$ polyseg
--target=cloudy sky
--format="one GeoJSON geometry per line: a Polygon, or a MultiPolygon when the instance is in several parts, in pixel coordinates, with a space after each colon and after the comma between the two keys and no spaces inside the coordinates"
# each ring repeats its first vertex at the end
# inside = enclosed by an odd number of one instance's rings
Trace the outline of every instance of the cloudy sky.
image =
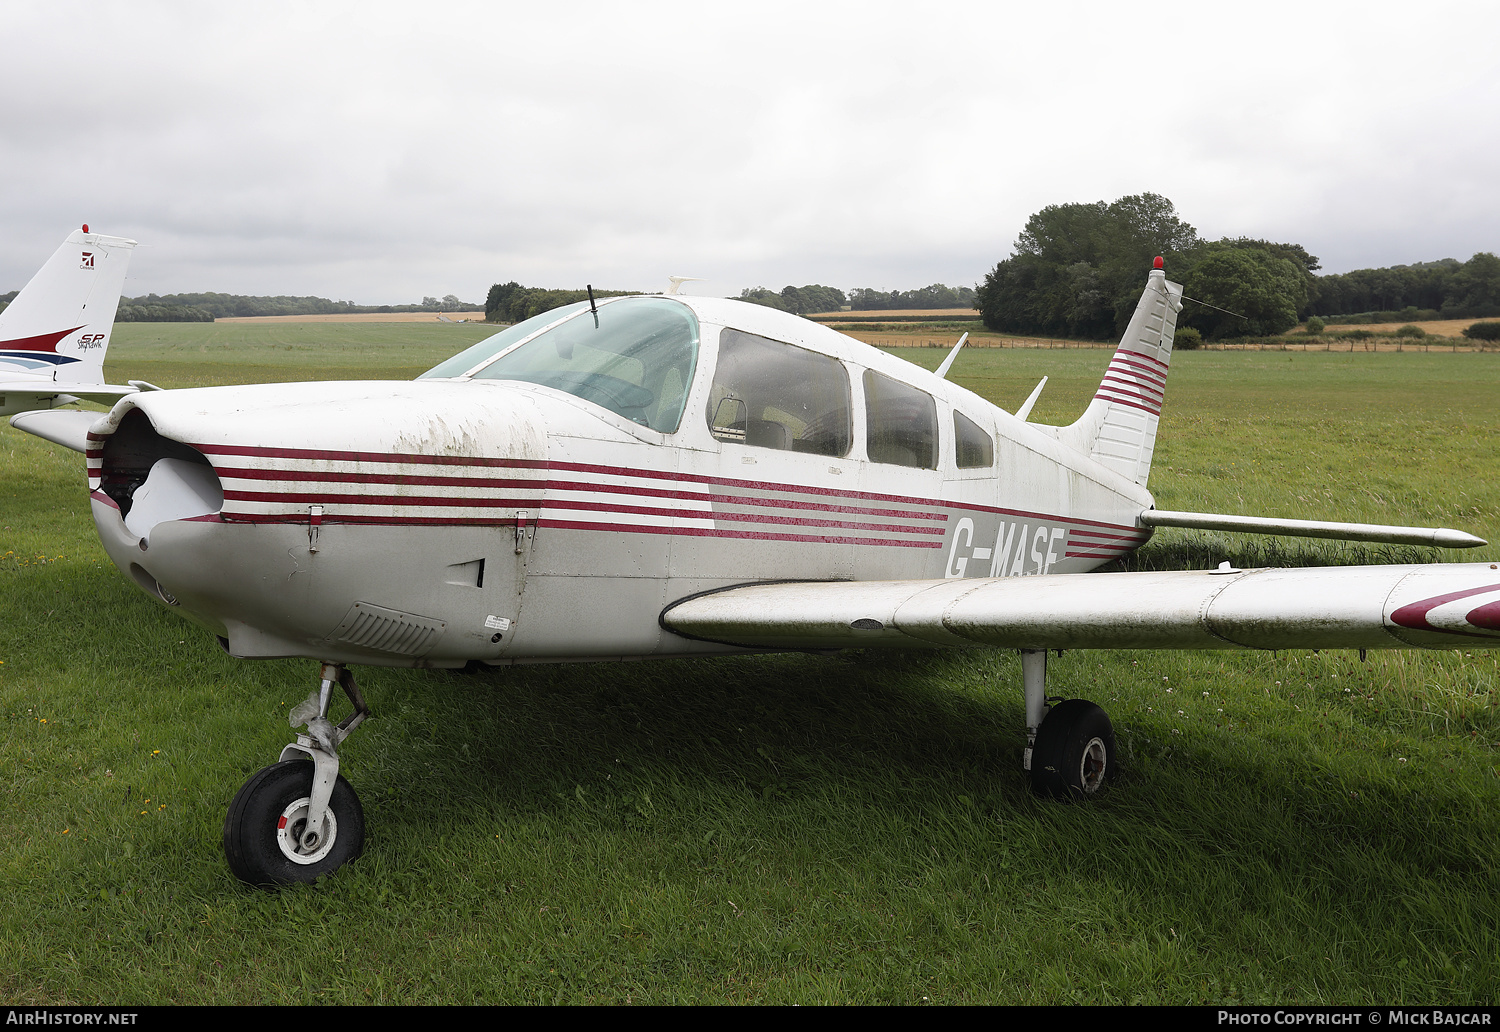
{"type": "Polygon", "coordinates": [[[20,287],[77,224],[140,240],[125,293],[196,291],[317,295],[378,305],[449,294],[480,301],[491,283],[513,279],[535,286],[661,289],[670,273],[703,277],[690,292],[733,296],[746,286],[809,283],[887,289],[976,282],[1009,251],[1029,215],[1047,205],[1160,192],[1206,237],[1249,235],[1302,243],[1334,272],[1500,250],[1500,79],[1493,62],[1500,4],[1471,2],[1092,3],[681,3],[191,3],[52,3],[4,3],[0,62],[0,292],[20,287]]]}

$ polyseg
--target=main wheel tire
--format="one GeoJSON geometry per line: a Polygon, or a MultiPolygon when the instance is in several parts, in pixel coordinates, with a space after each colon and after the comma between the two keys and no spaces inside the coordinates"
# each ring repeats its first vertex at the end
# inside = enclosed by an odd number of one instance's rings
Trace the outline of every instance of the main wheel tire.
{"type": "Polygon", "coordinates": [[[1033,790],[1044,797],[1068,800],[1086,799],[1097,794],[1116,773],[1116,744],[1111,724],[1104,710],[1091,702],[1076,699],[1065,701],[1051,708],[1037,732],[1032,755],[1031,778],[1033,790]]]}
{"type": "Polygon", "coordinates": [[[328,838],[316,848],[305,852],[298,843],[306,821],[314,768],[311,760],[295,759],[275,763],[252,776],[240,789],[230,806],[223,829],[224,852],[232,873],[251,885],[281,885],[311,882],[361,855],[364,841],[364,815],[356,793],[342,775],[337,777],[329,804],[328,838]]]}

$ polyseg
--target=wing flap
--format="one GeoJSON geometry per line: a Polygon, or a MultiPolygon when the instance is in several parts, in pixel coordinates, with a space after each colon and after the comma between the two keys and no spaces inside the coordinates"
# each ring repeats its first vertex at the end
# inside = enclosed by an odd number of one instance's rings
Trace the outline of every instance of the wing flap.
{"type": "Polygon", "coordinates": [[[663,611],[662,626],[685,636],[754,648],[799,649],[981,645],[1028,649],[1136,648],[1141,649],[1486,647],[1500,643],[1500,570],[1488,563],[1431,565],[1095,574],[942,581],[787,583],[745,585],[684,599],[663,611]]]}

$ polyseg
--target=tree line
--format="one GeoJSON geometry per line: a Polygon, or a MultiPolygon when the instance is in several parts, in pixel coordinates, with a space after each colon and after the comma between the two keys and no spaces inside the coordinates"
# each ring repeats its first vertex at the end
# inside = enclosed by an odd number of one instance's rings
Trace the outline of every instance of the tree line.
{"type": "Polygon", "coordinates": [[[1463,263],[1452,259],[1374,269],[1365,269],[1319,277],[1315,296],[1311,299],[1310,312],[1322,317],[1384,312],[1399,313],[1404,317],[1414,313],[1443,318],[1475,318],[1500,315],[1500,256],[1482,251],[1463,263]]]}
{"type": "Polygon", "coordinates": [[[1008,258],[997,264],[979,288],[977,306],[987,327],[1006,332],[1111,340],[1122,332],[1135,308],[1143,276],[1155,256],[1163,256],[1170,279],[1183,283],[1187,302],[1177,324],[1211,338],[1269,335],[1291,328],[1308,315],[1333,316],[1415,307],[1435,317],[1463,318],[1500,313],[1500,259],[1484,252],[1463,263],[1453,260],[1318,277],[1319,260],[1299,244],[1241,237],[1207,240],[1178,216],[1170,199],[1149,192],[1115,200],[1050,206],[1030,217],[1008,258]]]}
{"type": "MultiPolygon", "coordinates": [[[[474,311],[480,307],[476,303],[462,301],[452,293],[442,298],[424,297],[420,304],[390,305],[363,305],[311,296],[248,296],[211,293],[184,293],[161,296],[154,293],[133,298],[120,297],[115,322],[211,322],[218,318],[290,315],[474,311]]],[[[0,312],[18,295],[19,290],[0,295],[0,312]]]]}
{"type": "Polygon", "coordinates": [[[837,288],[814,284],[799,287],[788,285],[778,292],[760,286],[743,290],[737,299],[801,315],[838,311],[846,307],[854,311],[881,310],[971,308],[975,306],[975,289],[971,287],[949,287],[939,282],[926,287],[904,291],[883,291],[870,288],[857,288],[847,293],[837,288]]]}
{"type": "MultiPolygon", "coordinates": [[[[256,317],[290,315],[392,313],[432,311],[437,312],[477,310],[478,304],[462,301],[452,293],[442,298],[424,297],[420,304],[389,305],[359,305],[349,301],[310,296],[251,296],[209,292],[205,293],[183,293],[160,296],[154,293],[134,298],[121,298],[121,309],[128,307],[160,311],[172,308],[190,308],[206,312],[211,318],[256,317]]],[[[197,318],[190,316],[177,316],[173,318],[137,320],[142,321],[172,321],[197,318]]]]}
{"type": "MultiPolygon", "coordinates": [[[[950,288],[938,283],[917,290],[885,292],[859,288],[848,294],[837,288],[814,284],[799,287],[788,285],[778,292],[764,287],[746,288],[737,299],[800,315],[836,311],[846,306],[856,310],[965,308],[974,306],[975,290],[967,287],[950,288]]],[[[518,322],[554,308],[586,299],[587,290],[526,287],[515,281],[491,286],[485,305],[486,321],[506,323],[518,322]]],[[[594,289],[595,298],[636,294],[641,292],[594,289]]]]}
{"type": "MultiPolygon", "coordinates": [[[[553,309],[588,299],[588,289],[557,289],[526,287],[513,280],[507,283],[493,285],[489,290],[484,308],[487,322],[516,323],[553,309]]],[[[593,289],[593,297],[598,298],[633,295],[641,292],[613,290],[593,289]]]]}

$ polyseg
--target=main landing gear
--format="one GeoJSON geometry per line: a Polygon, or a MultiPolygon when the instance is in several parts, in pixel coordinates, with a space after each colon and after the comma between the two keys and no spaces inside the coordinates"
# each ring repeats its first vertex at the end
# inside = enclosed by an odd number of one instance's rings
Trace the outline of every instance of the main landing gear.
{"type": "Polygon", "coordinates": [[[229,807],[223,830],[224,851],[231,870],[239,879],[254,885],[279,885],[313,881],[361,855],[364,839],[364,815],[358,799],[349,783],[338,772],[337,747],[370,713],[350,672],[341,665],[324,663],[318,695],[292,710],[292,726],[307,725],[307,732],[283,750],[279,761],[255,774],[242,787],[229,807]],[[343,688],[355,711],[337,726],[327,719],[334,684],[343,688]]]}
{"type": "Polygon", "coordinates": [[[1024,768],[1030,775],[1033,791],[1044,797],[1067,800],[1085,799],[1096,795],[1117,772],[1115,739],[1109,719],[1102,708],[1084,700],[1068,700],[1049,706],[1045,693],[1047,652],[1038,650],[1021,650],[1028,744],[1024,756],[1024,768]]]}

